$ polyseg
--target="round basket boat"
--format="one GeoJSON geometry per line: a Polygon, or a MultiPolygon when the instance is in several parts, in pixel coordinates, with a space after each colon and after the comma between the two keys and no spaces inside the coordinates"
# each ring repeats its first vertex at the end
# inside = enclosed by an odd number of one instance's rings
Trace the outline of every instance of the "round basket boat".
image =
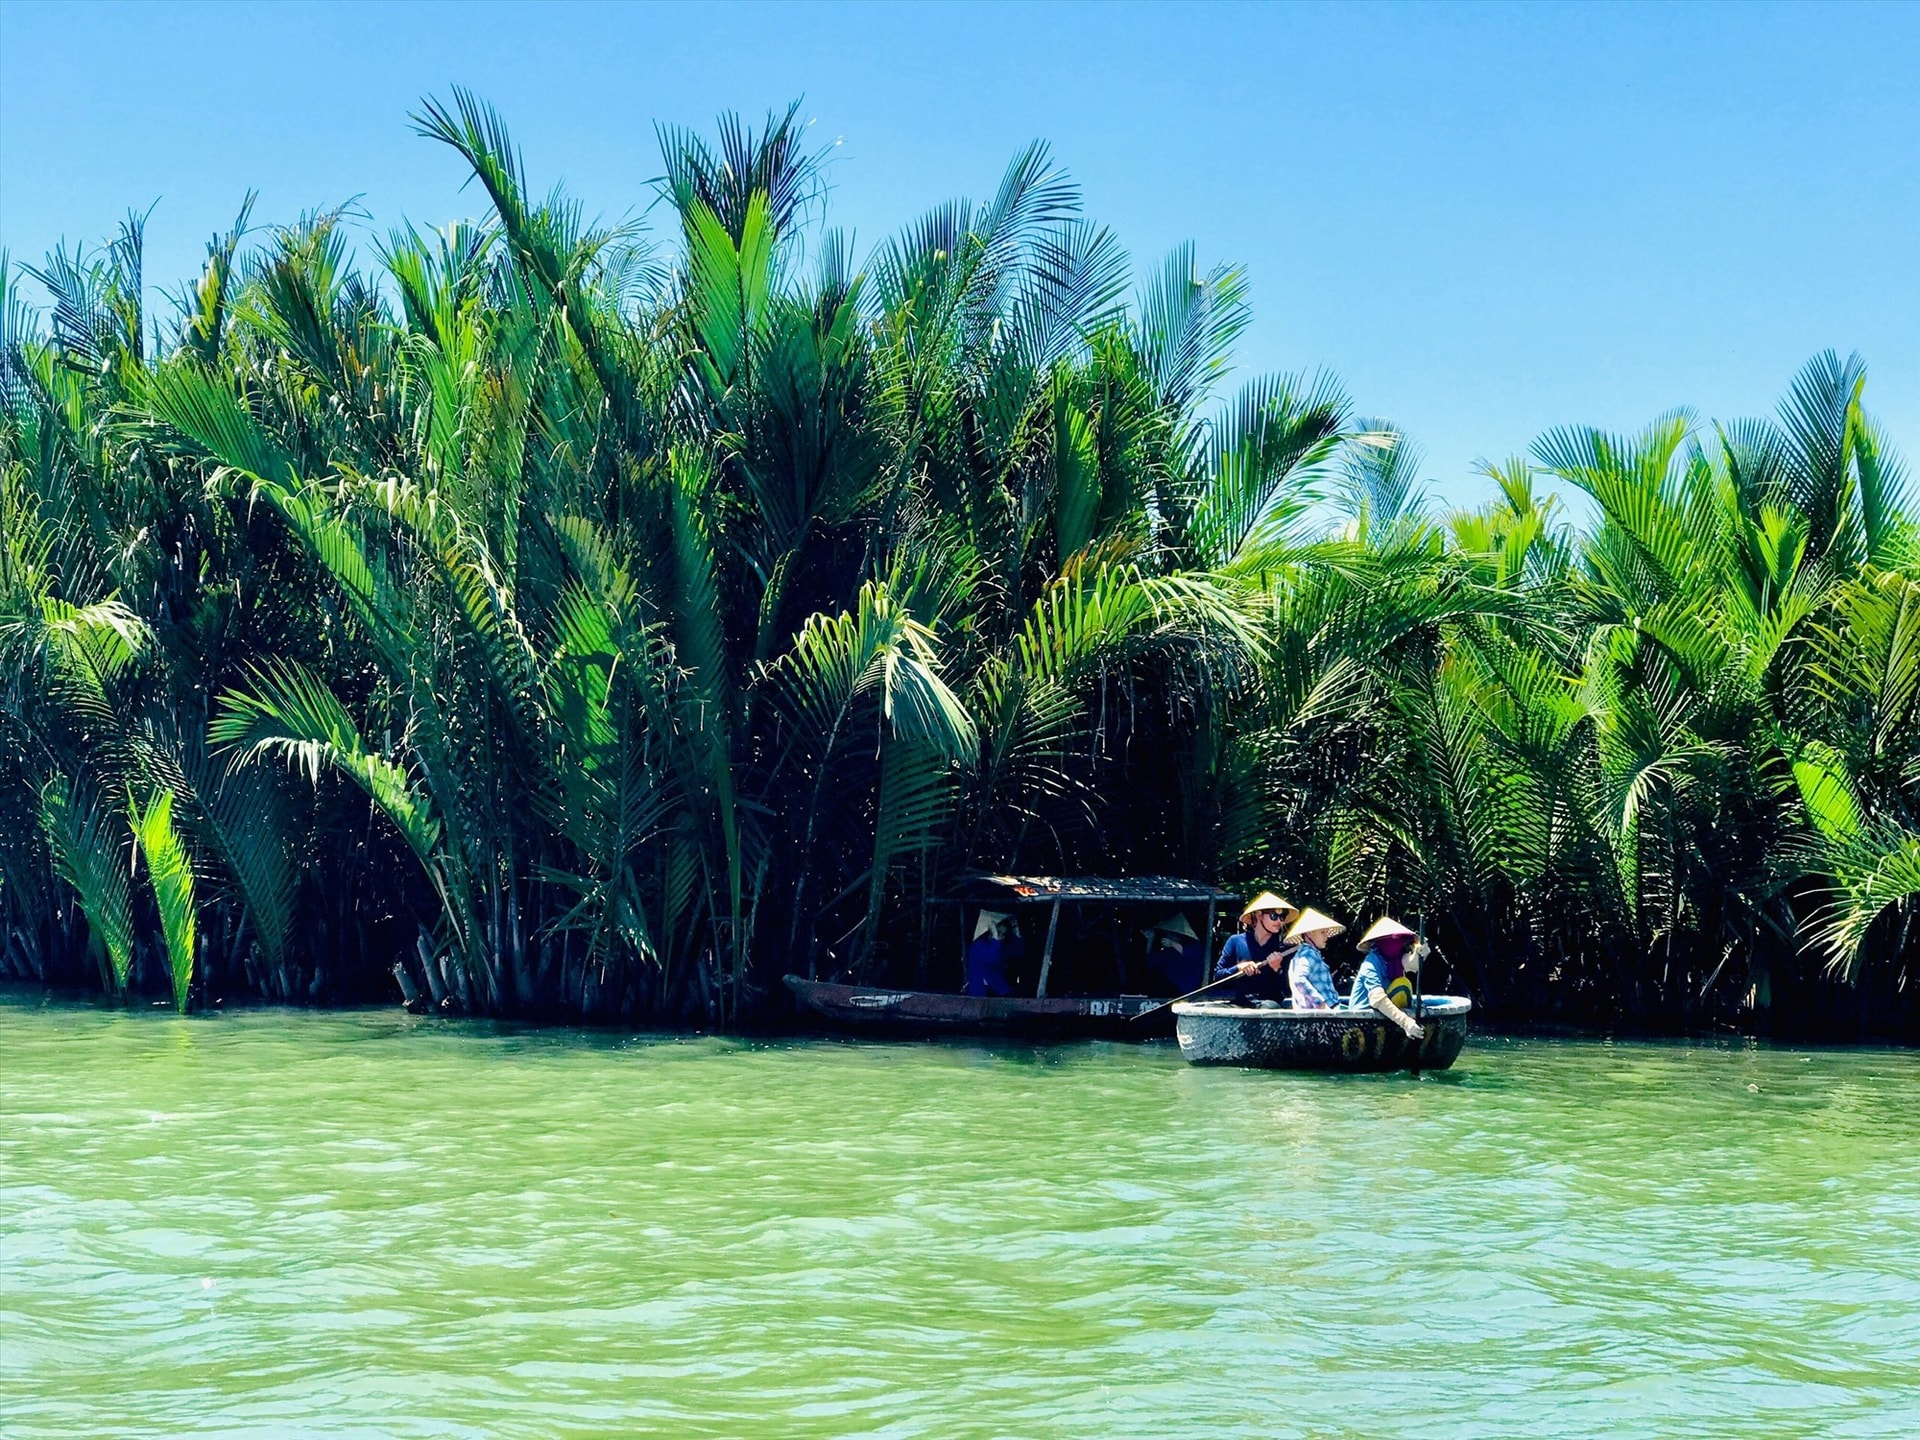
{"type": "Polygon", "coordinates": [[[1452,1065],[1466,1042],[1471,1001],[1460,996],[1427,996],[1422,1004],[1423,1041],[1413,1042],[1395,1024],[1372,1011],[1267,1009],[1217,1003],[1177,1003],[1173,1008],[1178,1041],[1184,1058],[1193,1064],[1300,1070],[1374,1072],[1417,1068],[1443,1071],[1452,1065]]]}

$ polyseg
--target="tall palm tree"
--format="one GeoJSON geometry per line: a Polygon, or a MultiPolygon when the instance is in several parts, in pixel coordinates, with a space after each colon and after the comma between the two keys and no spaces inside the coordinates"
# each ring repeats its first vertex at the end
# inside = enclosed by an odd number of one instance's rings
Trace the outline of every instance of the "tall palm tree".
{"type": "Polygon", "coordinates": [[[592,224],[561,191],[540,199],[499,115],[461,90],[414,118],[472,172],[487,213],[434,232],[401,229],[358,259],[338,211],[258,228],[248,199],[166,317],[147,313],[139,216],[102,251],[62,250],[25,272],[0,264],[0,894],[9,974],[170,993],[183,1008],[229,992],[305,1001],[404,993],[446,1011],[731,1025],[776,1016],[782,970],[928,981],[941,891],[964,869],[1165,869],[1271,883],[1351,909],[1424,912],[1459,983],[1502,1015],[1685,1024],[1763,1012],[1774,992],[1901,1002],[1920,859],[1913,809],[1915,546],[1901,466],[1863,409],[1864,367],[1823,354],[1802,370],[1775,419],[1708,426],[1679,411],[1628,437],[1566,427],[1484,474],[1490,500],[1451,512],[1436,501],[1412,442],[1315,373],[1227,381],[1249,314],[1245,275],[1176,248],[1129,298],[1132,262],[1042,144],[1020,151],[987,201],[943,204],[862,258],[826,222],[826,187],[795,107],[704,136],[665,128],[658,233],[592,224]],[[1545,483],[1584,493],[1595,517],[1576,526],[1545,483]]]}

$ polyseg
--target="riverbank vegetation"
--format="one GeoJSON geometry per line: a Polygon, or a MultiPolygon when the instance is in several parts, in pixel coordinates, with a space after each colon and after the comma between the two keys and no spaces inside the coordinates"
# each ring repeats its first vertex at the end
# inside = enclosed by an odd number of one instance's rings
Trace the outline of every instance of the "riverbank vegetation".
{"type": "Polygon", "coordinates": [[[150,307],[137,219],[109,247],[6,268],[0,428],[0,970],[17,978],[175,995],[336,1002],[414,993],[451,1012],[693,1025],[779,1023],[783,970],[926,980],[937,894],[962,870],[1161,872],[1274,886],[1355,917],[1424,911],[1452,974],[1496,1019],[1914,1034],[1912,900],[1920,891],[1920,553],[1898,462],[1868,417],[1861,361],[1819,355],[1792,379],[1773,419],[1709,423],[1677,410],[1626,436],[1568,426],[1485,470],[1483,503],[1453,510],[1434,499],[1413,446],[1322,374],[1227,379],[1249,304],[1243,273],[1173,253],[1132,292],[1136,267],[1040,145],[1017,156],[989,201],[945,204],[864,256],[826,225],[822,178],[795,114],[663,137],[668,168],[648,227],[592,225],[563,193],[539,199],[498,116],[459,93],[415,122],[469,165],[488,213],[433,233],[399,229],[354,262],[339,211],[216,237],[200,277],[150,307]]]}

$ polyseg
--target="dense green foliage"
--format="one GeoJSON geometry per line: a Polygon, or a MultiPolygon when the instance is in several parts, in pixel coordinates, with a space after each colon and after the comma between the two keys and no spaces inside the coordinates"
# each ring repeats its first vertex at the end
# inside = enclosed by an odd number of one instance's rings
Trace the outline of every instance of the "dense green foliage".
{"type": "Polygon", "coordinates": [[[990,203],[943,205],[859,265],[823,220],[822,186],[792,113],[706,141],[668,131],[662,237],[590,226],[564,196],[535,201],[498,118],[462,94],[417,124],[465,158],[493,212],[486,222],[390,236],[374,275],[350,265],[338,213],[256,234],[245,211],[164,321],[146,313],[137,221],[102,254],[60,253],[25,271],[53,300],[43,316],[7,272],[0,430],[0,890],[7,974],[174,993],[331,1000],[392,994],[391,970],[445,1009],[726,1025],[776,1015],[781,971],[925,977],[936,893],[962,869],[1158,871],[1268,883],[1352,917],[1427,912],[1460,986],[1503,1016],[1700,1024],[1750,1011],[1884,1027],[1907,1000],[1911,898],[1920,893],[1920,557],[1896,465],[1861,408],[1862,366],[1823,355],[1800,373],[1774,421],[1705,426],[1678,412],[1629,437],[1560,429],[1486,474],[1493,498],[1478,510],[1437,510],[1408,443],[1321,377],[1270,377],[1220,392],[1247,309],[1243,276],[1176,252],[1129,303],[1130,261],[1038,145],[1016,159],[990,203]],[[1594,521],[1569,524],[1552,485],[1591,496],[1594,521]]]}

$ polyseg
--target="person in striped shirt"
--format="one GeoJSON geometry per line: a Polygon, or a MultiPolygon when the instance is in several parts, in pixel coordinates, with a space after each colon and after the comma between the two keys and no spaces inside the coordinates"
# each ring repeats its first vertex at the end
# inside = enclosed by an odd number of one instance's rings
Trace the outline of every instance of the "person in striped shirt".
{"type": "Polygon", "coordinates": [[[1293,1007],[1298,1010],[1338,1009],[1340,997],[1324,957],[1324,946],[1346,928],[1330,917],[1309,907],[1289,930],[1287,938],[1298,946],[1289,964],[1289,978],[1293,1007]]]}

